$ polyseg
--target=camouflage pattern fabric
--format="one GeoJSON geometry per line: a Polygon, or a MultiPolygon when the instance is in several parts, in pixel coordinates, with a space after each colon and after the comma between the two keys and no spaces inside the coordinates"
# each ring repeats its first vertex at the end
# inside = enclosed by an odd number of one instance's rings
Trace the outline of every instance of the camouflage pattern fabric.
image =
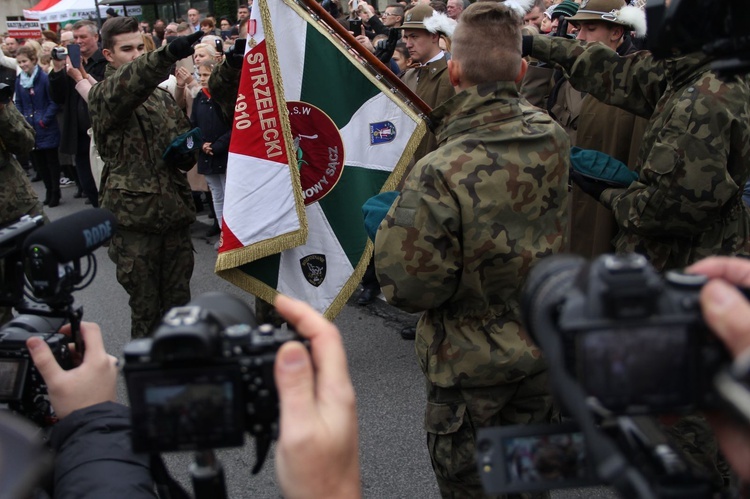
{"type": "Polygon", "coordinates": [[[240,70],[232,67],[225,58],[224,62],[216,67],[212,72],[209,81],[209,91],[213,100],[218,106],[222,118],[225,123],[231,125],[233,121],[239,85],[240,70]]]}
{"type": "MultiPolygon", "coordinates": [[[[476,432],[478,428],[509,425],[558,422],[559,418],[548,390],[548,372],[544,372],[525,378],[520,382],[494,387],[470,389],[444,389],[428,386],[428,402],[425,415],[425,427],[429,452],[442,497],[456,499],[488,497],[483,491],[475,460],[476,448],[476,432]]],[[[534,494],[528,493],[504,496],[527,499],[541,499],[550,497],[548,492],[534,494]]]]}
{"type": "Polygon", "coordinates": [[[190,298],[190,281],[194,261],[189,226],[195,219],[195,209],[189,185],[181,170],[188,170],[195,162],[195,155],[181,155],[168,164],[161,155],[174,138],[190,129],[189,121],[168,92],[157,86],[167,78],[175,59],[165,46],[155,51],[145,54],[115,70],[111,65],[107,67],[104,80],[93,87],[89,95],[89,107],[95,140],[104,164],[100,193],[101,206],[112,211],[118,220],[119,228],[110,245],[109,255],[117,267],[117,279],[130,296],[132,320],[131,336],[135,338],[149,335],[164,313],[173,306],[186,304],[190,298]]]}
{"type": "Polygon", "coordinates": [[[12,102],[4,105],[0,111],[0,227],[12,224],[25,215],[39,215],[43,213],[42,206],[23,169],[13,155],[26,155],[33,149],[35,141],[35,132],[16,108],[12,102]]]}
{"type": "Polygon", "coordinates": [[[684,456],[699,472],[703,472],[716,491],[722,491],[727,490],[730,484],[731,472],[728,468],[728,464],[719,451],[718,444],[712,429],[706,420],[702,415],[691,415],[682,417],[673,425],[664,427],[665,432],[675,445],[676,449],[681,452],[684,456]]]}
{"type": "Polygon", "coordinates": [[[157,86],[168,77],[174,59],[166,46],[142,56],[116,70],[110,64],[107,68],[104,80],[93,86],[89,95],[89,106],[95,140],[100,154],[105,164],[102,176],[100,194],[101,206],[114,212],[121,228],[157,234],[190,225],[195,219],[194,205],[188,182],[181,170],[188,171],[196,161],[196,155],[181,155],[179,164],[167,164],[162,158],[163,153],[175,137],[190,130],[189,120],[168,92],[157,86]]]}
{"type": "Polygon", "coordinates": [[[111,241],[108,252],[109,256],[116,265],[116,275],[119,282],[130,296],[131,318],[131,335],[133,339],[149,336],[159,324],[163,315],[173,307],[185,305],[189,301],[191,296],[189,284],[194,264],[194,252],[188,227],[160,234],[150,234],[118,229],[111,241]]]}
{"type": "Polygon", "coordinates": [[[737,76],[720,78],[710,70],[710,59],[700,52],[672,60],[657,61],[646,51],[621,57],[606,46],[553,37],[534,37],[531,55],[543,61],[557,63],[566,71],[570,82],[579,90],[588,92],[597,98],[650,120],[644,135],[636,167],[640,178],[626,189],[607,189],[599,201],[612,209],[619,227],[614,243],[618,252],[636,252],[646,255],[658,270],[681,268],[709,255],[750,255],[750,213],[741,200],[742,189],[750,175],[750,89],[745,79],[737,76]]]}
{"type": "Polygon", "coordinates": [[[567,222],[569,145],[567,134],[550,118],[521,98],[512,82],[484,84],[463,91],[433,111],[439,148],[422,159],[408,175],[403,189],[380,226],[375,239],[375,262],[378,279],[388,302],[408,312],[424,311],[417,326],[416,351],[421,368],[430,382],[439,387],[481,387],[514,383],[547,369],[539,351],[520,326],[519,293],[529,271],[540,259],[563,249],[567,222]]]}

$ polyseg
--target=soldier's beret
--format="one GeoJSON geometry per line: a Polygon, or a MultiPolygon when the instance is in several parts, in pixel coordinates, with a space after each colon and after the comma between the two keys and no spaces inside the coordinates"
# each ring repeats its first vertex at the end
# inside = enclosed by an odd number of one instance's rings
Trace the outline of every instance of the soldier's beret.
{"type": "Polygon", "coordinates": [[[374,242],[377,231],[380,224],[385,217],[399,193],[396,191],[386,191],[370,198],[365,202],[362,208],[366,233],[370,239],[374,242]]]}
{"type": "Polygon", "coordinates": [[[622,162],[604,153],[598,151],[582,149],[577,147],[572,147],[570,153],[571,168],[585,177],[604,183],[612,187],[627,187],[638,178],[638,174],[630,169],[622,162]]]}
{"type": "Polygon", "coordinates": [[[165,161],[174,155],[182,155],[192,153],[200,149],[204,142],[200,128],[195,127],[191,130],[176,137],[165,150],[162,157],[165,161]]]}

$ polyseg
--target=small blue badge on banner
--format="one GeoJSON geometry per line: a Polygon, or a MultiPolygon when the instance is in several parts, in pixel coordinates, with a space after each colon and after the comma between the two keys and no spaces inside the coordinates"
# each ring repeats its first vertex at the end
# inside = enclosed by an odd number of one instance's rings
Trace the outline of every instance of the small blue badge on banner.
{"type": "Polygon", "coordinates": [[[370,123],[370,139],[371,145],[374,145],[392,142],[395,138],[397,133],[395,125],[389,121],[382,121],[384,122],[370,123]]]}

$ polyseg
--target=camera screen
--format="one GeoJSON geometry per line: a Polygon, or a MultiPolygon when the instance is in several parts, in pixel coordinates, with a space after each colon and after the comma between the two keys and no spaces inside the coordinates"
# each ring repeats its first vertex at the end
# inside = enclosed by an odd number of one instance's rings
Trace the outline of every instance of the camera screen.
{"type": "Polygon", "coordinates": [[[128,389],[131,401],[133,426],[133,441],[135,450],[164,451],[215,448],[242,445],[244,438],[243,411],[244,398],[238,369],[233,366],[221,367],[134,372],[128,375],[128,389]]]}
{"type": "Polygon", "coordinates": [[[477,462],[484,490],[490,495],[541,491],[573,487],[584,487],[598,483],[595,473],[588,461],[584,437],[577,425],[571,422],[553,425],[539,424],[481,428],[477,432],[477,462]]]}
{"type": "Polygon", "coordinates": [[[505,454],[506,472],[510,482],[536,483],[541,482],[548,484],[552,488],[560,488],[553,483],[586,478],[587,474],[585,444],[581,433],[564,433],[558,434],[507,438],[503,440],[503,447],[505,454]]]}
{"type": "Polygon", "coordinates": [[[693,350],[686,326],[674,324],[633,328],[624,327],[580,333],[577,338],[578,377],[588,394],[597,398],[607,408],[614,411],[649,412],[689,405],[693,391],[692,374],[694,361],[691,355],[693,350]]]}
{"type": "Polygon", "coordinates": [[[25,376],[28,364],[28,360],[24,359],[0,359],[0,401],[4,402],[9,401],[21,399],[25,376]]]}

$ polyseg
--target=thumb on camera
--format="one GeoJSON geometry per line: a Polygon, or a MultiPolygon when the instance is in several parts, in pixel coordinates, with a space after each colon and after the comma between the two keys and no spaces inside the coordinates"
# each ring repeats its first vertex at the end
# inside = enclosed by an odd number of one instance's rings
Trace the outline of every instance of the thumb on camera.
{"type": "Polygon", "coordinates": [[[315,401],[315,393],[314,378],[311,360],[308,351],[300,342],[290,341],[283,345],[278,351],[275,366],[275,376],[279,398],[281,414],[299,414],[308,413],[313,408],[315,401]]]}

